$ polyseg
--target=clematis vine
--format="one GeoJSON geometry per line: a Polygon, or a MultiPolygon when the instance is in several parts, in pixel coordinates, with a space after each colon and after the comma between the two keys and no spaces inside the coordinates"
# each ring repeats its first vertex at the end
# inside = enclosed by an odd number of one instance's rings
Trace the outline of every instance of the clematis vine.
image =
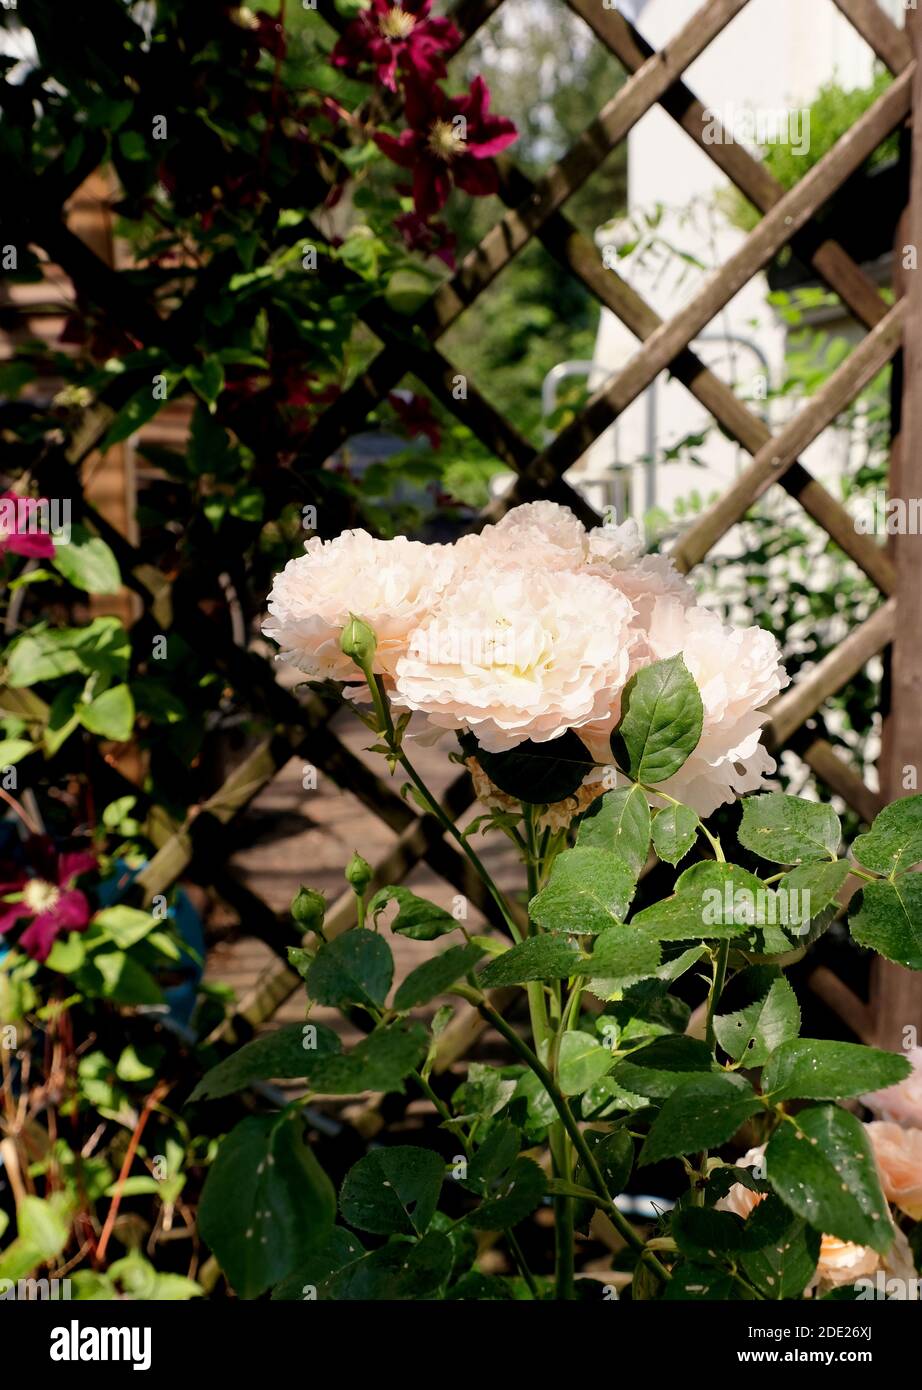
{"type": "Polygon", "coordinates": [[[379,147],[395,164],[413,171],[413,197],[417,214],[427,220],[444,207],[453,185],[474,196],[487,196],[498,191],[499,179],[493,159],[518,137],[513,121],[489,112],[490,92],[481,76],[474,77],[469,93],[451,97],[436,85],[427,86],[414,77],[407,80],[405,112],[408,126],[398,137],[379,131],[374,137],[379,147]]]}
{"type": "Polygon", "coordinates": [[[398,69],[414,74],[423,84],[431,84],[446,74],[444,57],[458,46],[461,34],[448,18],[430,18],[431,0],[371,0],[370,5],[346,30],[336,45],[331,56],[331,64],[359,77],[367,67],[374,68],[376,79],[391,91],[396,91],[398,69]]]}

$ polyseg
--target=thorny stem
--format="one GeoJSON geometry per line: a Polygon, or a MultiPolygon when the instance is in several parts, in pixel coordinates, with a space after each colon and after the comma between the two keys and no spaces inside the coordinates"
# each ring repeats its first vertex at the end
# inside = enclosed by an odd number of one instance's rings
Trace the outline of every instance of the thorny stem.
{"type": "Polygon", "coordinates": [[[720,942],[717,953],[714,959],[714,968],[712,982],[708,998],[706,1021],[706,1043],[713,1053],[715,1046],[714,1020],[717,1004],[722,993],[726,979],[730,942],[725,940],[720,942]]]}

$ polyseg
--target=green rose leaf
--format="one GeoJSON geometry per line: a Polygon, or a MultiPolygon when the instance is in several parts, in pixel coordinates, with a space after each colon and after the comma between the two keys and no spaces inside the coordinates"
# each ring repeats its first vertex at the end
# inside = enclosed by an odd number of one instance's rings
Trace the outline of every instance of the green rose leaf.
{"type": "Polygon", "coordinates": [[[681,1252],[690,1258],[708,1260],[737,1253],[744,1249],[746,1242],[743,1221],[733,1213],[700,1207],[679,1207],[673,1212],[670,1229],[672,1236],[681,1252]]]}
{"type": "Polygon", "coordinates": [[[529,910],[531,917],[543,930],[579,934],[596,934],[623,921],[631,901],[635,885],[635,875],[624,861],[611,852],[593,847],[577,847],[560,854],[554,862],[545,888],[530,901],[529,910]]]}
{"type": "Polygon", "coordinates": [[[673,895],[635,914],[630,926],[646,931],[662,941],[738,939],[749,935],[761,911],[763,916],[778,915],[778,909],[771,889],[765,887],[756,876],[735,865],[704,861],[693,865],[678,877],[673,895]]]}
{"type": "Polygon", "coordinates": [[[746,1249],[739,1261],[750,1283],[766,1298],[775,1300],[799,1299],[814,1273],[818,1262],[821,1235],[792,1213],[772,1194],[754,1208],[745,1225],[746,1249]]]}
{"type": "Polygon", "coordinates": [[[454,1256],[453,1243],[444,1235],[431,1230],[420,1241],[396,1240],[348,1265],[329,1279],[319,1292],[321,1297],[338,1301],[414,1301],[436,1299],[442,1296],[451,1274],[454,1256]]]}
{"type": "Polygon", "coordinates": [[[655,974],[661,962],[661,948],[657,940],[631,926],[612,926],[600,933],[595,940],[593,952],[582,973],[592,970],[591,991],[604,997],[655,974]]]}
{"type": "Polygon", "coordinates": [[[628,681],[622,696],[622,715],[618,726],[610,738],[615,761],[636,781],[653,784],[666,780],[679,770],[698,744],[702,731],[703,708],[699,691],[681,656],[677,655],[642,668],[628,681]]]}
{"type": "Polygon", "coordinates": [[[766,1175],[774,1190],[786,1205],[817,1231],[885,1253],[892,1243],[894,1230],[885,1197],[882,1192],[870,1144],[863,1127],[856,1117],[835,1105],[802,1110],[792,1123],[780,1124],[770,1139],[765,1156],[766,1175]]]}
{"type": "Polygon", "coordinates": [[[273,1301],[303,1301],[314,1296],[333,1275],[361,1258],[366,1253],[357,1236],[338,1227],[334,1227],[325,1241],[290,1275],[273,1288],[271,1296],[273,1301]]]}
{"type": "Polygon", "coordinates": [[[398,912],[391,925],[392,932],[417,940],[432,940],[458,928],[459,923],[449,912],[399,886],[388,886],[378,890],[369,901],[368,910],[376,924],[380,915],[390,902],[395,901],[398,905],[398,912]]]}
{"type": "Polygon", "coordinates": [[[241,1090],[255,1082],[277,1078],[309,1077],[320,1058],[341,1053],[340,1039],[332,1030],[321,1024],[294,1025],[285,1026],[252,1040],[208,1071],[197,1084],[189,1099],[190,1103],[201,1100],[217,1099],[241,1090]]]}
{"type": "Polygon", "coordinates": [[[705,1042],[685,1035],[661,1037],[630,1054],[628,1058],[618,1063],[613,1073],[615,1081],[626,1090],[656,1100],[665,1100],[682,1084],[691,1077],[703,1078],[716,1073],[716,1065],[705,1042]]]}
{"type": "Polygon", "coordinates": [[[545,742],[525,741],[510,751],[502,753],[490,753],[480,747],[471,736],[462,736],[459,742],[467,756],[475,756],[483,770],[497,788],[511,797],[528,804],[553,804],[574,795],[594,765],[585,745],[572,730],[567,730],[561,737],[545,742]]]}
{"type": "Polygon", "coordinates": [[[279,1115],[246,1117],[223,1140],[206,1180],[198,1210],[199,1232],[215,1255],[239,1297],[250,1300],[287,1276],[306,1255],[330,1236],[336,1208],[334,1188],[303,1138],[303,1120],[299,1114],[287,1111],[279,1115]]]}
{"type": "Polygon", "coordinates": [[[367,1091],[399,1092],[406,1077],[422,1064],[428,1049],[428,1035],[421,1023],[402,1020],[386,1028],[379,1028],[347,1052],[337,1053],[330,1052],[317,1058],[309,1074],[311,1089],[319,1094],[354,1095],[367,1091]]]}
{"type": "Polygon", "coordinates": [[[529,938],[515,945],[489,963],[478,975],[478,984],[483,988],[495,988],[541,980],[566,979],[579,972],[584,959],[563,936],[546,935],[529,938]]]}
{"type": "MultiPolygon", "coordinates": [[[[634,1156],[633,1140],[626,1129],[615,1129],[607,1133],[591,1130],[584,1133],[604,1179],[607,1190],[612,1196],[616,1196],[623,1191],[629,1181],[633,1166],[634,1156]]],[[[592,1186],[583,1168],[579,1163],[574,1177],[581,1186],[592,1186]]]]}
{"type": "Polygon", "coordinates": [[[502,1178],[509,1170],[519,1154],[521,1146],[521,1132],[510,1120],[504,1119],[497,1122],[470,1162],[463,1185],[479,1195],[486,1195],[502,1178]]]}
{"type": "Polygon", "coordinates": [[[800,1008],[794,991],[783,976],[779,976],[773,982],[765,995],[737,1012],[717,1017],[714,1021],[715,1034],[721,1047],[730,1058],[749,1067],[763,1066],[768,1059],[770,1053],[782,1043],[798,1036],[801,1018],[800,1008]]]}
{"type": "Polygon", "coordinates": [[[739,842],[762,858],[774,863],[789,864],[834,857],[841,839],[841,828],[837,815],[831,806],[779,793],[770,793],[743,800],[743,817],[738,833],[739,842]]]}
{"type": "Polygon", "coordinates": [[[852,853],[856,860],[866,868],[888,877],[911,869],[922,861],[922,795],[916,795],[893,803],[882,810],[875,819],[869,832],[856,838],[852,845],[852,853]]]}
{"type": "Polygon", "coordinates": [[[611,790],[595,800],[580,821],[577,833],[577,846],[612,851],[627,864],[636,878],[644,867],[649,853],[651,829],[650,810],[644,793],[635,786],[611,790]]]}
{"type": "Polygon", "coordinates": [[[907,873],[891,881],[866,884],[858,898],[858,909],[850,918],[851,935],[857,943],[874,950],[887,959],[914,970],[922,970],[922,874],[907,873]]]}
{"type": "Polygon", "coordinates": [[[668,805],[657,813],[653,821],[652,830],[653,845],[659,858],[675,866],[681,861],[694,845],[700,822],[696,813],[684,805],[668,805]]]}
{"type": "Polygon", "coordinates": [[[307,988],[312,998],[321,1004],[346,1009],[355,1004],[377,1007],[383,1006],[392,982],[394,965],[391,951],[382,937],[369,929],[354,929],[320,946],[306,977],[307,988]]]}
{"type": "Polygon", "coordinates": [[[95,594],[114,594],[119,590],[121,583],[120,571],[112,550],[100,537],[91,535],[85,527],[76,524],[72,526],[69,544],[58,544],[51,562],[64,578],[76,588],[95,594]]]}
{"type": "Polygon", "coordinates": [[[340,1195],[340,1210],[345,1221],[358,1229],[380,1235],[421,1235],[425,1233],[435,1213],[445,1171],[445,1163],[435,1152],[415,1146],[395,1146],[375,1150],[354,1164],[345,1177],[340,1195]]]}
{"type": "Polygon", "coordinates": [[[840,892],[851,870],[847,860],[805,863],[787,872],[779,881],[777,889],[778,898],[785,907],[784,924],[789,933],[801,939],[811,934],[811,924],[838,901],[840,892]]]}
{"type": "Polygon", "coordinates": [[[483,949],[476,945],[471,944],[462,946],[454,946],[424,963],[412,971],[398,988],[394,997],[393,1007],[398,1010],[406,1010],[426,1003],[436,996],[445,992],[472,969],[484,954],[483,949]]]}
{"type": "Polygon", "coordinates": [[[795,1039],[783,1043],[773,1051],[762,1072],[762,1090],[774,1102],[790,1099],[832,1099],[853,1097],[895,1085],[911,1074],[911,1063],[903,1056],[861,1045],[823,1040],[795,1039]]]}
{"type": "Polygon", "coordinates": [[[565,1095],[580,1095],[613,1068],[612,1052],[590,1034],[577,1030],[565,1032],[560,1043],[558,1058],[558,1081],[561,1089],[565,1095]]]}
{"type": "Polygon", "coordinates": [[[512,1228],[531,1214],[541,1202],[547,1190],[547,1181],[540,1167],[530,1158],[523,1156],[516,1159],[510,1168],[493,1186],[493,1194],[468,1215],[467,1222],[476,1230],[503,1230],[512,1228]]]}
{"type": "Polygon", "coordinates": [[[666,1101],[651,1128],[640,1154],[639,1164],[643,1166],[665,1159],[718,1146],[730,1140],[743,1123],[762,1108],[759,1099],[742,1078],[734,1074],[716,1074],[683,1080],[666,1101]]]}

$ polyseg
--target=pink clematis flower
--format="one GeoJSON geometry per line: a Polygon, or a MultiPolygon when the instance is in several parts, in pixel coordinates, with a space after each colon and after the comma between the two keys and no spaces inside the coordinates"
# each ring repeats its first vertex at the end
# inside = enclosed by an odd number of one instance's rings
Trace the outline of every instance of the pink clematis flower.
{"type": "Polygon", "coordinates": [[[389,395],[388,400],[409,435],[414,438],[421,435],[426,437],[432,449],[438,449],[440,442],[440,431],[429,401],[425,398],[414,394],[407,400],[394,391],[389,395]]]}
{"type": "Polygon", "coordinates": [[[41,962],[46,960],[56,939],[65,932],[86,930],[91,914],[90,903],[82,891],[72,887],[78,876],[98,867],[95,856],[86,852],[63,853],[57,856],[46,851],[42,853],[42,868],[45,876],[33,876],[18,870],[12,879],[0,885],[0,937],[25,919],[29,919],[16,944],[24,953],[41,962]],[[11,903],[3,902],[4,897],[13,893],[21,894],[20,900],[11,903]]]}
{"type": "Polygon", "coordinates": [[[19,497],[11,491],[0,492],[0,554],[7,551],[24,557],[45,559],[53,557],[56,549],[51,535],[38,529],[40,500],[27,497],[19,497]]]}
{"type": "Polygon", "coordinates": [[[407,81],[405,110],[408,126],[398,137],[380,132],[375,135],[376,143],[389,158],[402,167],[413,170],[413,196],[417,213],[424,218],[430,218],[443,207],[453,184],[474,196],[486,196],[498,190],[498,174],[492,159],[517,138],[516,128],[512,120],[489,113],[489,91],[482,77],[476,76],[467,94],[450,98],[439,86],[427,87],[414,78],[407,81]]]}
{"type": "Polygon", "coordinates": [[[431,0],[371,0],[370,6],[346,29],[331,54],[331,64],[358,76],[366,65],[374,66],[378,80],[391,91],[396,91],[398,67],[429,85],[446,74],[444,56],[459,45],[461,36],[452,21],[446,18],[429,18],[431,0]]]}
{"type": "Polygon", "coordinates": [[[409,250],[436,256],[452,271],[455,267],[455,255],[456,237],[442,221],[427,221],[415,211],[410,211],[395,218],[394,227],[400,234],[409,250]]]}

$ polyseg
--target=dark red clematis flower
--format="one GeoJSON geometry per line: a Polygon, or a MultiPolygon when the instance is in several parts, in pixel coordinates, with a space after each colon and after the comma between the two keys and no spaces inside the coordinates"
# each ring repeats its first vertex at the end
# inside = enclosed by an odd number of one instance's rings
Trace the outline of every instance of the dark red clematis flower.
{"type": "Polygon", "coordinates": [[[410,437],[425,435],[433,449],[438,449],[440,442],[440,430],[432,412],[431,405],[427,398],[413,394],[408,401],[396,392],[389,395],[388,400],[410,437]]]}
{"type": "Polygon", "coordinates": [[[17,946],[39,962],[46,960],[56,939],[65,932],[86,930],[92,911],[85,894],[72,886],[77,877],[97,867],[96,857],[88,852],[71,852],[58,855],[43,854],[43,869],[46,876],[33,876],[20,869],[11,880],[0,884],[0,937],[26,918],[29,923],[19,937],[17,946]],[[11,893],[22,894],[19,901],[6,903],[1,900],[11,893]]]}
{"type": "Polygon", "coordinates": [[[442,221],[425,221],[415,210],[401,215],[395,219],[394,225],[409,250],[436,256],[452,271],[455,267],[455,255],[456,237],[442,221]]]}
{"type": "Polygon", "coordinates": [[[31,558],[51,558],[55,553],[55,544],[50,534],[37,530],[39,518],[36,512],[40,505],[39,500],[27,497],[18,497],[11,491],[0,493],[0,554],[5,551],[31,558]]]}
{"type": "Polygon", "coordinates": [[[391,91],[395,91],[398,66],[406,73],[414,74],[423,83],[429,85],[446,74],[444,56],[460,44],[460,33],[448,18],[429,18],[431,0],[371,0],[369,7],[346,29],[334,48],[331,57],[332,64],[358,76],[367,64],[375,68],[377,78],[391,91]]]}
{"type": "Polygon", "coordinates": [[[489,113],[489,91],[482,77],[476,76],[467,94],[450,98],[439,86],[426,87],[414,78],[407,81],[405,110],[408,128],[397,137],[380,132],[375,135],[376,142],[385,154],[397,164],[413,171],[413,196],[417,213],[426,220],[444,207],[453,183],[472,196],[486,196],[498,190],[498,174],[492,158],[517,139],[517,130],[512,120],[489,113]]]}

